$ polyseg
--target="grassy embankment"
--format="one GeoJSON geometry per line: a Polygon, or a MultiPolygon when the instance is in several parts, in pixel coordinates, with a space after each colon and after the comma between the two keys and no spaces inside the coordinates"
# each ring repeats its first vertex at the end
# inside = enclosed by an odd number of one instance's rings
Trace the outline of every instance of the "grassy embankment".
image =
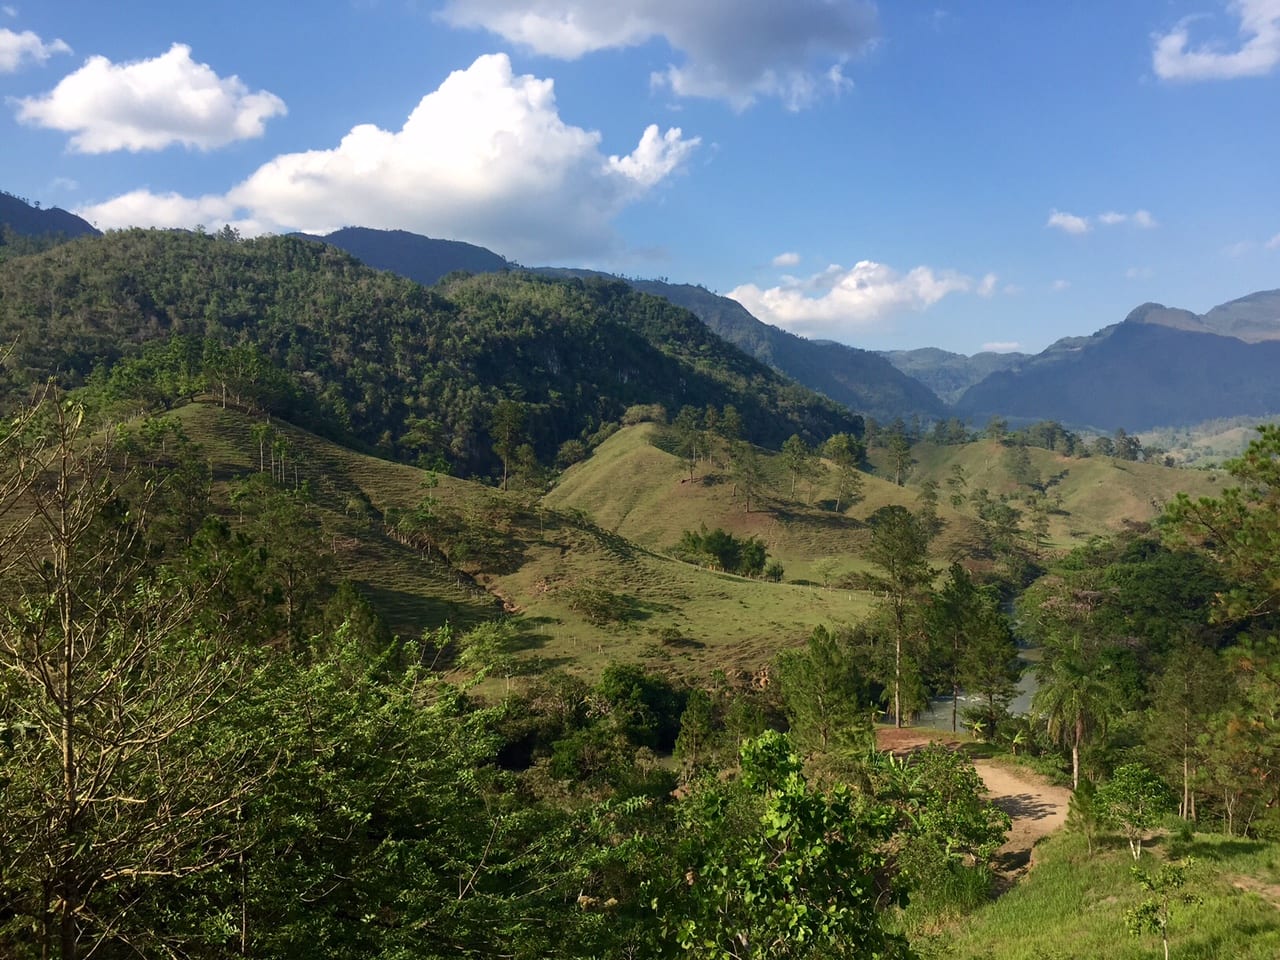
{"type": "MultiPolygon", "coordinates": [[[[921,945],[925,956],[958,960],[1061,960],[1104,957],[1110,960],[1134,960],[1163,956],[1159,937],[1152,934],[1133,935],[1126,929],[1125,914],[1149,896],[1131,875],[1133,861],[1122,838],[1110,838],[1090,857],[1083,837],[1061,832],[1037,845],[1031,873],[1001,898],[978,909],[956,927],[921,945]]],[[[1150,854],[1144,853],[1142,867],[1150,874],[1167,858],[1195,858],[1187,890],[1201,898],[1196,905],[1174,905],[1170,930],[1170,957],[1176,960],[1271,960],[1280,955],[1280,844],[1198,833],[1187,841],[1165,836],[1151,844],[1150,854]]]]}

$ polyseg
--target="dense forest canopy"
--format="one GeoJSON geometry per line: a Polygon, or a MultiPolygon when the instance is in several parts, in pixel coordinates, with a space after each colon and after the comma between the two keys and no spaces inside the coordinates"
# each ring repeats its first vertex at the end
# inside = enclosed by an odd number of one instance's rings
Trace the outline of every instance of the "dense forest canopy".
{"type": "MultiPolygon", "coordinates": [[[[217,234],[132,230],[70,242],[38,255],[11,259],[0,271],[0,341],[15,345],[0,374],[0,395],[12,399],[50,375],[73,387],[152,344],[181,336],[216,353],[242,349],[231,361],[239,398],[332,436],[353,438],[390,456],[440,458],[463,472],[491,472],[496,464],[487,433],[493,405],[504,398],[526,405],[529,440],[546,463],[565,440],[587,438],[634,403],[662,404],[669,409],[729,402],[741,412],[746,438],[775,447],[795,432],[818,441],[835,432],[860,430],[858,418],[726,345],[689,313],[613,281],[555,280],[521,274],[452,277],[434,290],[366,267],[333,248],[285,236],[242,241],[230,229],[217,234]],[[256,352],[277,381],[281,373],[307,401],[305,410],[271,407],[253,389],[268,371],[244,372],[255,362],[245,351],[256,352]]],[[[190,361],[193,386],[211,390],[229,374],[212,359],[190,361]]]]}

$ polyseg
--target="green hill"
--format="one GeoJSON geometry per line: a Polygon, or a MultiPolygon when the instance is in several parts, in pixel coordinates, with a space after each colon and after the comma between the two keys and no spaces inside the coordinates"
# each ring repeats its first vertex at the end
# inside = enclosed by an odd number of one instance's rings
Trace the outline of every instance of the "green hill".
{"type": "MultiPolygon", "coordinates": [[[[316,431],[398,459],[444,459],[462,473],[491,473],[497,464],[488,430],[492,406],[501,399],[520,401],[527,412],[528,439],[545,463],[567,439],[586,438],[634,404],[737,406],[748,438],[772,446],[796,432],[814,439],[861,428],[859,420],[839,405],[785,379],[719,339],[690,313],[615,281],[554,280],[522,273],[461,277],[432,290],[391,274],[372,270],[332,247],[285,236],[242,241],[229,231],[213,236],[187,232],[132,230],[76,240],[41,254],[12,259],[0,266],[0,342],[15,345],[0,369],[0,400],[20,394],[53,373],[72,387],[157,343],[183,337],[164,374],[173,382],[160,388],[153,369],[131,372],[150,402],[175,403],[200,390],[220,386],[247,405],[304,423],[316,431]]],[[[131,384],[110,384],[117,393],[131,384]]]]}
{"type": "MultiPolygon", "coordinates": [[[[705,570],[656,553],[596,524],[582,513],[553,503],[543,507],[535,499],[357,453],[297,428],[280,423],[300,475],[314,490],[334,559],[401,636],[412,637],[448,623],[460,630],[507,613],[515,616],[523,637],[517,658],[520,672],[556,665],[593,673],[614,660],[641,662],[672,673],[707,676],[718,669],[751,673],[768,663],[779,649],[802,642],[816,624],[856,620],[867,613],[866,595],[786,583],[774,584],[705,570]],[[429,495],[438,521],[433,548],[408,545],[390,534],[389,524],[397,512],[409,511],[429,495]]],[[[257,470],[259,450],[251,431],[256,419],[207,402],[176,410],[188,434],[203,446],[221,485],[257,470]]]]}

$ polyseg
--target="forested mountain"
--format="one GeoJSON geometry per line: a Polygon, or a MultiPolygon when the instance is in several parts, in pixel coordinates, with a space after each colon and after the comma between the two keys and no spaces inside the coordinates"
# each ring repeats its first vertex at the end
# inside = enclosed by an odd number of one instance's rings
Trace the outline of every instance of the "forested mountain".
{"type": "MultiPolygon", "coordinates": [[[[943,415],[945,407],[927,387],[900,372],[875,353],[835,343],[810,341],[759,321],[737,302],[717,295],[700,286],[616,277],[597,271],[568,268],[537,268],[536,272],[557,277],[621,279],[639,291],[657,296],[692,312],[717,335],[781,373],[859,413],[885,420],[917,414],[927,417],[943,415]]],[[[451,271],[488,272],[510,269],[511,263],[483,248],[450,241],[434,240],[405,232],[348,228],[326,236],[313,238],[343,248],[371,267],[395,272],[425,284],[431,284],[451,271]]]]}
{"type": "Polygon", "coordinates": [[[786,375],[860,413],[885,421],[916,415],[931,418],[945,415],[945,406],[927,384],[901,372],[877,353],[829,341],[812,341],[760,321],[735,300],[714,294],[700,286],[652,281],[632,281],[634,288],[660,296],[697,314],[715,333],[786,375]]]}
{"type": "MultiPolygon", "coordinates": [[[[1041,354],[1024,361],[1018,369],[994,373],[965,392],[956,403],[957,412],[978,422],[994,415],[1032,420],[1050,419],[1080,427],[1135,430],[1198,423],[1210,418],[1250,415],[1260,417],[1280,411],[1280,340],[1253,342],[1187,328],[1194,315],[1149,304],[1136,309],[1125,321],[1089,337],[1058,342],[1041,354]]],[[[1240,312],[1229,303],[1219,309],[1220,327],[1240,312]]],[[[1255,332],[1265,325],[1255,312],[1248,324],[1255,332]]],[[[1279,299],[1257,294],[1264,304],[1280,305],[1279,299]]]]}
{"type": "Polygon", "coordinates": [[[323,236],[300,234],[293,235],[336,246],[375,269],[388,270],[424,285],[430,286],[452,272],[488,273],[510,269],[513,265],[488,249],[464,242],[430,238],[400,230],[381,230],[359,227],[346,227],[323,236]]]}
{"type": "Polygon", "coordinates": [[[859,432],[861,424],[849,411],[786,380],[716,337],[690,313],[614,281],[558,280],[524,274],[494,274],[457,278],[434,290],[365,266],[335,248],[285,236],[243,241],[227,230],[215,236],[179,231],[132,230],[74,241],[38,255],[16,258],[0,266],[0,342],[15,344],[0,373],[0,391],[11,398],[52,373],[72,387],[86,382],[123,399],[138,381],[175,403],[195,384],[391,456],[444,460],[464,471],[489,471],[496,463],[489,430],[497,402],[516,401],[525,421],[523,435],[545,463],[567,439],[588,437],[635,404],[661,404],[673,413],[685,405],[737,407],[747,439],[775,446],[795,432],[816,441],[838,432],[859,432]]]}

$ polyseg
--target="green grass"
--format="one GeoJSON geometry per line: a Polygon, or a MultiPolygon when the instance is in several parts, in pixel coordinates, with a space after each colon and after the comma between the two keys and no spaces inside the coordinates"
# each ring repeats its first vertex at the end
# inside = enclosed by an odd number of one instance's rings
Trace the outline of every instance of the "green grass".
{"type": "MultiPolygon", "coordinates": [[[[1153,935],[1132,936],[1125,927],[1124,912],[1138,905],[1146,895],[1131,875],[1132,860],[1123,841],[1113,840],[1090,856],[1081,837],[1060,833],[1037,845],[1031,872],[1008,893],[969,916],[957,928],[926,947],[925,956],[972,960],[1050,960],[1080,957],[1132,960],[1162,956],[1159,938],[1153,935]]],[[[1169,855],[1195,857],[1193,890],[1203,899],[1200,904],[1175,907],[1170,933],[1170,957],[1179,960],[1215,960],[1219,958],[1271,960],[1280,955],[1280,916],[1271,887],[1280,882],[1280,845],[1200,834],[1184,844],[1166,838],[1154,842],[1152,856],[1144,855],[1143,868],[1152,872],[1169,855]]]]}
{"type": "MultiPolygon", "coordinates": [[[[815,625],[860,620],[871,607],[868,595],[789,583],[774,584],[704,570],[659,554],[596,523],[583,513],[549,498],[546,506],[515,492],[507,494],[479,484],[444,476],[429,490],[425,471],[356,453],[286,424],[277,425],[296,452],[300,476],[312,485],[328,526],[336,530],[335,555],[342,574],[360,585],[395,631],[407,637],[448,622],[462,629],[506,611],[515,616],[525,635],[516,659],[522,673],[557,666],[593,676],[614,660],[638,662],[676,675],[707,676],[717,669],[751,674],[770,662],[779,650],[803,643],[815,625]],[[377,524],[350,516],[352,503],[364,502],[378,515],[393,507],[408,508],[427,493],[495,538],[501,546],[495,555],[461,561],[454,567],[405,547],[379,533],[377,524]],[[624,598],[622,620],[598,625],[572,606],[574,595],[584,587],[607,590],[624,598]]],[[[203,446],[220,486],[257,468],[258,450],[245,414],[197,403],[177,411],[191,437],[203,446]]],[[[642,448],[668,461],[669,456],[645,444],[642,448]]]]}

